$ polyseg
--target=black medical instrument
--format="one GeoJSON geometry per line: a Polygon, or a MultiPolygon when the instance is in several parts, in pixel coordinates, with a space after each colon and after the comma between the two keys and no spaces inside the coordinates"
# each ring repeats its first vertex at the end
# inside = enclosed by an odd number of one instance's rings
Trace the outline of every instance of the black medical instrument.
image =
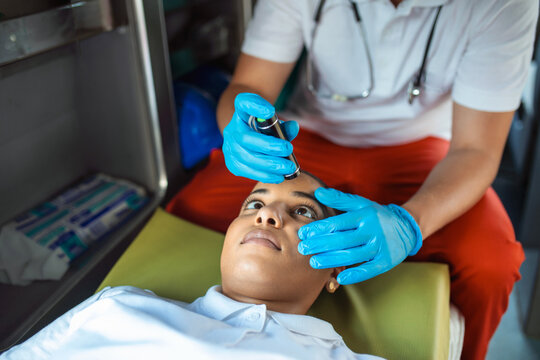
{"type": "MultiPolygon", "coordinates": [[[[373,61],[370,52],[363,23],[358,6],[353,0],[348,0],[352,10],[356,22],[360,30],[362,39],[368,62],[369,70],[369,86],[359,94],[350,96],[336,93],[326,94],[322,94],[315,88],[313,78],[314,61],[313,60],[313,46],[319,24],[322,16],[323,10],[326,0],[320,0],[315,12],[314,19],[315,24],[311,34],[311,42],[307,50],[306,82],[308,90],[316,97],[330,99],[342,102],[367,98],[371,93],[374,87],[373,61]]],[[[408,101],[411,105],[413,100],[422,93],[422,85],[425,80],[425,69],[427,57],[432,41],[434,32],[442,6],[441,4],[437,10],[428,39],[426,45],[420,69],[410,82],[408,88],[408,101]]]]}
{"type": "MultiPolygon", "coordinates": [[[[273,136],[288,141],[285,135],[282,127],[276,114],[274,114],[271,118],[267,119],[250,116],[249,121],[249,126],[254,130],[260,133],[267,135],[273,136]]],[[[294,153],[291,153],[287,158],[294,163],[295,169],[293,173],[283,176],[287,180],[291,180],[297,177],[299,173],[300,168],[294,153]]]]}

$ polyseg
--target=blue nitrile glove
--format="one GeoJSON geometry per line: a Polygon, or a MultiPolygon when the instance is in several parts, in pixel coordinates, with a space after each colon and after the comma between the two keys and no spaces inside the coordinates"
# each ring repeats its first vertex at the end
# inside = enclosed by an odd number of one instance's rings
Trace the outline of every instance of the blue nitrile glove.
{"type": "Polygon", "coordinates": [[[240,93],[235,99],[235,112],[230,122],[223,131],[224,142],[222,148],[226,165],[230,172],[237,176],[241,176],[266,183],[279,183],[284,180],[284,176],[295,171],[295,166],[293,162],[285,158],[292,153],[293,147],[290,142],[295,138],[299,131],[299,127],[296,121],[281,122],[289,142],[272,136],[261,134],[250,128],[248,124],[250,115],[267,119],[274,115],[275,109],[271,104],[258,95],[249,93],[240,93]]]}
{"type": "Polygon", "coordinates": [[[398,205],[382,205],[357,195],[347,194],[334,189],[319,188],[315,192],[315,197],[322,203],[332,208],[346,212],[339,215],[313,222],[300,228],[298,234],[301,241],[298,246],[299,252],[304,255],[316,254],[310,258],[310,265],[314,268],[326,268],[361,264],[342,271],[337,278],[339,284],[350,284],[359,282],[369,279],[389,270],[402,262],[407,256],[416,254],[422,245],[422,235],[417,223],[407,211],[398,205]]]}

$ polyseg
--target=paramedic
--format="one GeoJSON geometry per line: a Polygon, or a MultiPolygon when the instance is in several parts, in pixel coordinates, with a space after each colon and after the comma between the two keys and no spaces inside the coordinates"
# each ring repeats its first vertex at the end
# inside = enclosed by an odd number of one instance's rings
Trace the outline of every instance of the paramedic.
{"type": "Polygon", "coordinates": [[[254,181],[279,182],[292,170],[292,163],[282,157],[294,152],[300,164],[327,181],[331,189],[315,192],[319,202],[345,213],[301,228],[299,252],[311,256],[310,264],[316,268],[350,266],[337,277],[341,285],[363,281],[395,266],[406,258],[412,261],[433,261],[450,264],[451,300],[464,315],[466,324],[463,359],[481,359],[485,357],[490,339],[507,307],[513,284],[520,278],[519,269],[524,257],[521,245],[516,241],[512,225],[498,197],[490,186],[497,172],[514,111],[519,105],[531,58],[538,8],[536,0],[436,0],[326,1],[321,8],[318,0],[281,1],[277,0],[259,0],[247,31],[235,72],[218,105],[218,122],[224,136],[223,150],[212,152],[209,163],[168,205],[169,211],[199,224],[223,231],[233,217],[235,204],[248,193],[254,181]],[[285,124],[289,142],[255,133],[247,124],[249,115],[268,118],[275,112],[272,106],[301,55],[303,47],[307,49],[306,66],[280,118],[292,120],[285,124]]]}

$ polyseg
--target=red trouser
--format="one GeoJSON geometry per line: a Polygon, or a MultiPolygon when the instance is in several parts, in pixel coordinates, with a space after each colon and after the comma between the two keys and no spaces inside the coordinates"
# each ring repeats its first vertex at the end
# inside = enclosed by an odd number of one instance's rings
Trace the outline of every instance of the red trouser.
{"type": "MultiPolygon", "coordinates": [[[[407,260],[414,261],[431,261],[449,264],[451,279],[451,300],[460,310],[467,321],[462,359],[483,359],[486,355],[488,344],[508,304],[509,295],[515,282],[520,279],[519,268],[524,259],[521,245],[516,241],[512,225],[499,199],[491,187],[479,202],[466,213],[425,240],[420,252],[407,260]]],[[[433,137],[403,145],[362,149],[339,146],[303,129],[293,142],[295,154],[301,167],[319,177],[331,187],[347,192],[361,195],[382,204],[406,202],[419,188],[431,170],[447,154],[449,142],[433,137]]],[[[206,168],[199,172],[191,182],[177,194],[167,207],[168,211],[190,221],[215,230],[225,232],[229,224],[238,214],[241,204],[254,185],[254,181],[234,176],[227,171],[221,151],[214,151],[206,168]]]]}

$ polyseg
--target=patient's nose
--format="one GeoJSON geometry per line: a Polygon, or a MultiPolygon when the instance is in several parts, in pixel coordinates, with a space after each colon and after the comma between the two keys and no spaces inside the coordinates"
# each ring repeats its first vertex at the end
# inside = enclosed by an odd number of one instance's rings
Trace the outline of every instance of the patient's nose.
{"type": "Polygon", "coordinates": [[[274,206],[263,206],[258,212],[255,221],[257,225],[265,225],[272,226],[276,228],[281,228],[283,224],[282,219],[279,213],[279,209],[274,206]]]}

